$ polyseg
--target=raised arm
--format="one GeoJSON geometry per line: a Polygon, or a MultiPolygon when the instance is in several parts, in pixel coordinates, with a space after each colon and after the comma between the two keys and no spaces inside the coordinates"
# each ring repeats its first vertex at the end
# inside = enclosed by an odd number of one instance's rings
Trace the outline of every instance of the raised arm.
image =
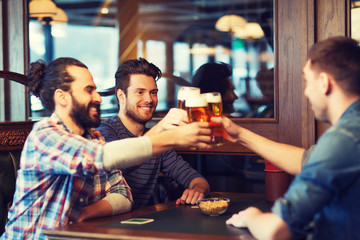
{"type": "Polygon", "coordinates": [[[104,145],[103,160],[104,168],[109,171],[115,169],[122,169],[140,164],[154,156],[158,155],[168,150],[175,148],[181,148],[196,147],[199,149],[210,149],[211,145],[209,144],[211,139],[210,135],[211,131],[207,122],[196,122],[189,124],[183,125],[170,130],[164,131],[157,134],[135,138],[131,138],[109,142],[104,145]]]}
{"type": "Polygon", "coordinates": [[[290,145],[276,142],[266,138],[239,126],[226,117],[213,117],[211,120],[217,123],[221,123],[223,126],[226,132],[224,135],[225,138],[230,141],[239,143],[243,145],[262,157],[278,167],[291,174],[296,174],[300,173],[301,169],[301,162],[303,154],[306,149],[290,145]]]}

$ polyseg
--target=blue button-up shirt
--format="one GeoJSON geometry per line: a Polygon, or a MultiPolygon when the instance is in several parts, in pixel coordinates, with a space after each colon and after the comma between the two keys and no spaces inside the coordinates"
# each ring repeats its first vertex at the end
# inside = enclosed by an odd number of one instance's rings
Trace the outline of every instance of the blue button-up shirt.
{"type": "Polygon", "coordinates": [[[343,114],[338,122],[327,130],[318,141],[316,145],[305,152],[303,159],[303,167],[301,173],[296,176],[283,198],[278,199],[275,203],[272,211],[279,216],[287,223],[289,228],[294,235],[306,235],[308,239],[334,239],[338,240],[345,239],[360,239],[360,99],[349,107],[343,114]]]}
{"type": "Polygon", "coordinates": [[[20,161],[13,204],[8,214],[9,220],[6,226],[5,232],[0,239],[48,239],[41,233],[42,229],[54,227],[76,221],[82,207],[95,203],[112,192],[120,193],[132,201],[130,190],[120,171],[114,171],[110,173],[105,172],[102,162],[104,140],[100,132],[93,129],[88,129],[88,139],[78,135],[69,130],[54,113],[50,118],[46,118],[35,124],[25,144],[20,161]]]}

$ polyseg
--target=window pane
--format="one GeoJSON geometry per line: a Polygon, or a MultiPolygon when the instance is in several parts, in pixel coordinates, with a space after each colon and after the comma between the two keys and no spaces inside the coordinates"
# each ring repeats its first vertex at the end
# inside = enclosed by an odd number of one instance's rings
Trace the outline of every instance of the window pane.
{"type": "MultiPolygon", "coordinates": [[[[273,0],[248,1],[238,0],[225,1],[221,0],[209,1],[171,0],[150,1],[142,0],[110,0],[106,1],[64,0],[57,0],[56,4],[66,12],[69,20],[67,24],[55,24],[50,27],[42,25],[35,19],[30,21],[30,48],[32,61],[41,58],[49,60],[62,56],[77,58],[88,66],[100,91],[114,87],[114,74],[120,62],[132,58],[143,57],[156,65],[162,70],[164,77],[158,81],[159,95],[159,103],[157,110],[160,116],[170,108],[175,106],[177,91],[181,85],[191,85],[193,76],[199,67],[210,62],[225,63],[230,65],[232,69],[231,81],[234,86],[232,103],[234,110],[228,113],[230,117],[263,117],[272,118],[274,114],[274,71],[273,0]],[[220,24],[220,20],[229,15],[235,15],[241,22],[234,24],[230,21],[220,24]],[[264,115],[264,108],[269,114],[264,115]]],[[[102,109],[103,117],[117,113],[117,104],[114,96],[103,97],[102,109]]],[[[38,113],[42,114],[37,102],[32,101],[33,116],[38,113]]],[[[219,83],[224,83],[225,79],[219,79],[219,83]]],[[[230,96],[223,91],[223,96],[230,96]]]]}

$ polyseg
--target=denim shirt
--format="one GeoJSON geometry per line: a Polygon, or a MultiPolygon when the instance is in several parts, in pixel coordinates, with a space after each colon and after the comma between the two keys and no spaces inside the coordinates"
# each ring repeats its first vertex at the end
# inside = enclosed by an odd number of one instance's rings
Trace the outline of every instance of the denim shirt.
{"type": "Polygon", "coordinates": [[[276,201],[271,211],[281,217],[287,224],[294,236],[306,235],[306,239],[334,239],[338,240],[345,239],[360,239],[360,99],[349,107],[343,114],[337,123],[329,128],[318,141],[316,145],[304,153],[303,166],[301,173],[297,175],[284,196],[276,201]]]}

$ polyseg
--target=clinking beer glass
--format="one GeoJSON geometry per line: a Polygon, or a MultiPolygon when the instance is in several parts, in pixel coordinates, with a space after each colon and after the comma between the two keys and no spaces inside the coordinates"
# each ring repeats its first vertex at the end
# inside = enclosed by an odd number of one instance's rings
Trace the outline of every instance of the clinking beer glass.
{"type": "Polygon", "coordinates": [[[223,110],[221,94],[218,92],[212,92],[208,93],[201,94],[207,97],[206,98],[208,103],[208,111],[209,119],[211,130],[212,143],[218,146],[223,145],[222,130],[221,124],[218,124],[211,122],[211,117],[216,116],[221,116],[222,114],[222,110],[223,110]]]}
{"type": "Polygon", "coordinates": [[[205,96],[198,94],[200,95],[195,95],[187,97],[185,103],[186,107],[187,115],[188,113],[189,122],[209,122],[208,105],[207,100],[205,96]]]}
{"type": "MultiPolygon", "coordinates": [[[[209,122],[208,105],[207,100],[205,96],[198,94],[193,94],[195,95],[187,96],[186,100],[185,105],[189,120],[190,124],[192,122],[209,122]]],[[[190,148],[192,150],[196,150],[195,146],[190,148]]]]}
{"type": "Polygon", "coordinates": [[[200,88],[192,87],[181,86],[178,92],[177,100],[178,98],[178,108],[186,110],[185,105],[186,100],[188,96],[193,96],[200,95],[200,88]]]}

